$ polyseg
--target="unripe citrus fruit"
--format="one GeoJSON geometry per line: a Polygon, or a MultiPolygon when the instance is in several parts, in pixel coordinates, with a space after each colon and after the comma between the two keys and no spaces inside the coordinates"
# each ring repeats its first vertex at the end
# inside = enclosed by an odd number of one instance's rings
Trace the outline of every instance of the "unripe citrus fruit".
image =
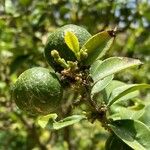
{"type": "Polygon", "coordinates": [[[91,35],[87,30],[82,27],[76,25],[70,24],[71,25],[66,25],[62,27],[51,33],[50,34],[47,42],[45,48],[45,56],[48,62],[55,70],[59,70],[61,69],[60,66],[58,66],[51,55],[51,51],[53,50],[57,50],[59,53],[60,57],[64,58],[67,61],[75,61],[76,59],[75,55],[74,54],[68,47],[65,42],[64,37],[66,32],[69,31],[73,32],[77,37],[78,38],[80,47],[91,37],[91,35]]]}
{"type": "Polygon", "coordinates": [[[24,111],[34,115],[44,115],[55,112],[59,107],[60,106],[60,102],[62,98],[62,88],[58,79],[55,73],[50,72],[49,70],[41,67],[35,67],[25,71],[20,75],[15,83],[12,88],[12,97],[15,101],[18,107],[24,111]]]}

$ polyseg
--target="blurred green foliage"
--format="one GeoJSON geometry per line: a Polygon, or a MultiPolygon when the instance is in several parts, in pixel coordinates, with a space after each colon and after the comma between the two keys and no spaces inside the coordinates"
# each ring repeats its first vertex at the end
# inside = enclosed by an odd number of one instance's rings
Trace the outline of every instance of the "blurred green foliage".
{"type": "MultiPolygon", "coordinates": [[[[48,67],[43,54],[44,46],[49,33],[59,27],[66,24],[71,24],[69,23],[80,25],[84,27],[92,34],[93,34],[106,29],[118,27],[118,36],[117,36],[113,47],[107,56],[124,56],[138,58],[143,61],[144,65],[139,68],[139,70],[131,69],[117,75],[116,78],[127,83],[150,83],[150,16],[149,10],[150,10],[150,0],[78,0],[18,0],[1,0],[0,3],[0,150],[15,150],[23,149],[21,150],[31,149],[36,150],[40,149],[45,150],[45,149],[64,150],[70,149],[71,150],[102,150],[104,146],[104,141],[108,135],[101,128],[99,123],[92,124],[87,122],[82,122],[71,127],[68,127],[57,132],[52,132],[39,128],[36,124],[34,118],[22,113],[11,100],[10,92],[9,92],[11,84],[15,81],[18,75],[25,70],[33,66],[39,66],[48,67]]],[[[147,95],[147,99],[150,98],[150,95],[147,95]]]]}

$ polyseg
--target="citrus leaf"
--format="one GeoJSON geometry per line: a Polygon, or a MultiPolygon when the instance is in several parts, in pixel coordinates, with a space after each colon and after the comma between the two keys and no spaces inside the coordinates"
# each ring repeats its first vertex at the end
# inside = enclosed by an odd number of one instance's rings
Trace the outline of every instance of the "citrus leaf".
{"type": "Polygon", "coordinates": [[[145,105],[147,106],[145,107],[143,115],[138,119],[145,124],[150,128],[150,104],[147,104],[149,105],[145,105]]]}
{"type": "Polygon", "coordinates": [[[111,105],[122,97],[123,97],[134,91],[146,88],[150,88],[150,85],[146,84],[132,84],[128,85],[125,85],[117,88],[113,90],[110,98],[108,104],[108,106],[112,106],[111,105]]]}
{"type": "Polygon", "coordinates": [[[70,49],[76,54],[79,52],[79,43],[78,39],[74,33],[70,31],[67,31],[65,34],[65,38],[64,36],[65,42],[70,49]]]}
{"type": "Polygon", "coordinates": [[[84,119],[85,119],[87,118],[83,115],[73,115],[71,116],[70,116],[66,118],[64,118],[64,119],[57,122],[53,123],[53,127],[49,129],[52,129],[57,130],[65,127],[68,126],[72,125],[84,119]]]}
{"type": "Polygon", "coordinates": [[[120,81],[114,80],[109,84],[108,85],[103,91],[103,95],[106,103],[107,104],[109,100],[111,94],[114,89],[121,86],[126,85],[126,84],[120,81]]]}
{"type": "Polygon", "coordinates": [[[112,120],[116,120],[120,119],[118,120],[123,119],[132,119],[136,120],[140,118],[144,113],[144,106],[140,108],[142,109],[135,110],[137,109],[133,109],[129,107],[125,108],[127,107],[116,106],[116,111],[118,111],[118,112],[113,114],[109,116],[109,120],[111,118],[112,120]]]}
{"type": "Polygon", "coordinates": [[[82,47],[81,50],[87,50],[88,56],[85,60],[83,60],[84,65],[89,65],[93,64],[95,60],[102,58],[102,56],[104,56],[106,52],[110,49],[113,43],[114,39],[113,30],[109,30],[111,31],[106,31],[100,32],[91,37],[82,47]]]}
{"type": "MultiPolygon", "coordinates": [[[[135,98],[131,99],[131,98],[126,97],[122,100],[121,98],[121,101],[118,101],[109,107],[109,114],[108,118],[111,118],[112,120],[127,119],[132,119],[136,120],[138,119],[144,114],[146,106],[145,101],[144,103],[141,99],[135,98]]],[[[137,96],[138,94],[139,96],[139,92],[137,91],[135,91],[129,94],[129,95],[133,97],[137,96]]]]}
{"type": "Polygon", "coordinates": [[[42,116],[38,117],[37,122],[42,128],[45,128],[51,119],[52,123],[53,121],[54,123],[57,117],[57,114],[48,114],[50,115],[42,116]]]}
{"type": "Polygon", "coordinates": [[[98,60],[96,61],[91,65],[90,70],[90,74],[94,81],[94,78],[92,77],[95,73],[96,75],[97,70],[99,66],[103,61],[102,60],[98,60]]]}
{"type": "Polygon", "coordinates": [[[145,125],[141,122],[136,120],[124,119],[125,120],[120,120],[114,121],[110,124],[109,125],[113,132],[123,141],[128,145],[134,149],[137,150],[150,150],[150,129],[145,125]]]}
{"type": "Polygon", "coordinates": [[[91,92],[91,97],[94,97],[92,96],[98,93],[104,89],[113,79],[113,77],[115,76],[111,75],[107,77],[101,80],[100,80],[96,83],[94,85],[91,92]]]}
{"type": "Polygon", "coordinates": [[[118,73],[120,71],[130,67],[142,64],[140,61],[140,60],[124,57],[111,57],[105,60],[97,67],[95,71],[92,75],[92,79],[93,77],[94,81],[97,81],[103,79],[103,78],[112,74],[118,73]]]}
{"type": "Polygon", "coordinates": [[[38,117],[37,122],[42,128],[46,128],[52,130],[57,130],[65,127],[68,126],[72,125],[84,119],[85,119],[87,118],[83,115],[73,115],[65,118],[57,122],[56,120],[57,116],[57,114],[48,114],[50,115],[42,116],[38,117]]]}
{"type": "Polygon", "coordinates": [[[134,150],[130,147],[119,138],[114,134],[111,134],[108,138],[105,144],[105,150],[116,150],[116,148],[119,150],[134,150]]]}

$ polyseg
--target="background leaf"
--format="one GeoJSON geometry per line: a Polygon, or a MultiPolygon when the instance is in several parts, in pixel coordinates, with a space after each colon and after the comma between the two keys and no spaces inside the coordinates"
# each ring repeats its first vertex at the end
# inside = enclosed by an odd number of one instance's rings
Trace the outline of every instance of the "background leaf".
{"type": "Polygon", "coordinates": [[[21,55],[17,57],[12,61],[12,62],[10,66],[10,74],[14,73],[17,69],[21,67],[22,64],[26,62],[26,60],[31,56],[29,55],[21,55]]]}

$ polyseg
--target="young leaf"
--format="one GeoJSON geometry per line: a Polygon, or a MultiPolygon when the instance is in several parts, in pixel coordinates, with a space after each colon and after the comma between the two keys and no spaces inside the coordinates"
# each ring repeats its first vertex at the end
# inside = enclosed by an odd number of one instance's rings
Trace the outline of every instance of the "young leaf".
{"type": "MultiPolygon", "coordinates": [[[[57,122],[53,123],[53,126],[52,129],[50,125],[50,129],[58,130],[67,126],[68,126],[72,125],[84,119],[86,119],[86,117],[82,115],[72,115],[74,116],[70,116],[64,119],[57,122]]],[[[48,127],[49,129],[49,126],[48,127]]]]}
{"type": "Polygon", "coordinates": [[[45,128],[51,119],[52,122],[55,122],[56,117],[57,119],[57,114],[48,114],[50,115],[42,116],[38,117],[37,122],[42,128],[45,128]]]}
{"type": "Polygon", "coordinates": [[[96,60],[101,58],[111,47],[113,43],[115,35],[113,30],[109,31],[106,31],[100,32],[93,36],[82,46],[81,50],[87,50],[88,56],[84,61],[83,59],[83,64],[85,65],[89,65],[93,64],[96,60]]]}
{"type": "Polygon", "coordinates": [[[120,120],[114,121],[110,124],[109,125],[113,132],[123,141],[128,145],[134,149],[137,150],[150,150],[150,129],[145,125],[141,122],[136,120],[124,119],[126,120],[120,120]]]}
{"type": "Polygon", "coordinates": [[[150,88],[150,85],[146,84],[132,84],[130,85],[125,85],[117,88],[113,90],[113,91],[109,100],[108,106],[112,106],[111,105],[122,97],[123,97],[134,91],[141,89],[148,88],[150,88]]]}
{"type": "Polygon", "coordinates": [[[75,56],[79,51],[79,43],[78,39],[74,33],[70,31],[67,31],[65,34],[65,38],[64,36],[65,42],[70,49],[75,53],[75,56]]]}
{"type": "Polygon", "coordinates": [[[113,77],[115,76],[111,75],[107,77],[101,80],[100,80],[96,83],[94,85],[91,92],[91,97],[94,97],[92,96],[98,93],[104,89],[113,79],[113,77]]]}
{"type": "Polygon", "coordinates": [[[65,127],[68,126],[72,125],[84,119],[85,119],[87,118],[83,115],[73,115],[65,118],[57,122],[56,120],[57,116],[57,114],[50,114],[45,116],[41,116],[37,119],[37,123],[43,128],[46,128],[52,130],[57,130],[65,127]]]}
{"type": "Polygon", "coordinates": [[[92,74],[91,75],[95,82],[96,81],[103,79],[103,78],[112,74],[118,73],[118,72],[127,68],[142,64],[140,61],[140,60],[130,58],[122,57],[111,57],[105,60],[97,67],[96,71],[92,74]]]}

